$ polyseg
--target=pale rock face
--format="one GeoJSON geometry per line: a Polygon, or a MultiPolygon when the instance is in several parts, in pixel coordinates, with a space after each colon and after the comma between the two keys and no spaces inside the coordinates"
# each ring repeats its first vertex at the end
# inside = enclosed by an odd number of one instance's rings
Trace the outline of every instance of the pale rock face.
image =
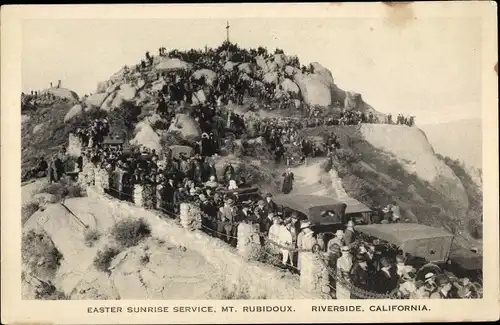
{"type": "Polygon", "coordinates": [[[177,131],[181,134],[184,139],[187,139],[201,136],[201,130],[196,122],[193,118],[186,114],[177,114],[175,118],[169,128],[167,132],[177,131]]]}
{"type": "Polygon", "coordinates": [[[82,114],[83,110],[81,105],[79,104],[77,104],[72,107],[65,116],[64,118],[64,122],[66,122],[73,118],[82,114]]]}
{"type": "Polygon", "coordinates": [[[108,95],[108,94],[101,92],[99,93],[97,93],[93,94],[85,99],[85,103],[87,107],[92,108],[92,107],[96,108],[100,108],[104,102],[108,95]]]}
{"type": "Polygon", "coordinates": [[[217,77],[217,74],[213,71],[209,69],[202,69],[195,71],[192,75],[194,79],[198,80],[204,77],[207,84],[208,85],[213,85],[213,83],[217,77]]]}
{"type": "Polygon", "coordinates": [[[274,61],[278,66],[280,68],[286,67],[285,66],[287,62],[287,58],[286,55],[282,54],[275,54],[274,57],[274,61]]]}
{"type": "Polygon", "coordinates": [[[281,69],[277,62],[269,60],[266,61],[266,67],[262,70],[267,73],[271,72],[275,72],[281,69]]]}
{"type": "Polygon", "coordinates": [[[156,65],[156,69],[160,71],[183,70],[189,70],[192,66],[188,63],[176,58],[172,58],[174,59],[163,59],[156,65]]]}
{"type": "Polygon", "coordinates": [[[300,90],[298,86],[291,80],[287,78],[285,78],[281,84],[281,87],[282,85],[284,91],[286,91],[290,93],[298,94],[300,90]]]}
{"type": "Polygon", "coordinates": [[[287,75],[291,77],[295,74],[301,74],[301,70],[291,66],[286,66],[284,69],[285,75],[287,75]]]}
{"type": "Polygon", "coordinates": [[[69,100],[78,100],[78,95],[74,92],[66,88],[60,88],[52,87],[54,88],[49,88],[42,92],[43,93],[48,93],[61,98],[65,98],[69,100]]]}
{"type": "Polygon", "coordinates": [[[233,62],[229,61],[225,63],[224,68],[224,69],[228,71],[232,71],[234,68],[234,67],[238,65],[238,63],[233,62]]]}
{"type": "Polygon", "coordinates": [[[414,173],[421,179],[430,183],[432,187],[444,194],[455,199],[457,203],[467,207],[468,205],[468,198],[461,182],[449,167],[435,156],[433,149],[422,131],[415,127],[408,127],[396,125],[374,124],[362,124],[361,132],[366,141],[378,149],[388,152],[394,155],[398,161],[408,173],[414,173]]]}
{"type": "Polygon", "coordinates": [[[264,83],[273,84],[277,84],[278,80],[278,76],[276,72],[269,72],[265,74],[263,78],[264,83]]]}
{"type": "Polygon", "coordinates": [[[158,134],[154,131],[149,123],[145,121],[140,121],[136,126],[135,130],[136,134],[134,138],[129,142],[133,145],[143,146],[150,149],[154,149],[158,152],[161,152],[160,138],[158,134]]]}
{"type": "Polygon", "coordinates": [[[238,67],[239,71],[248,74],[252,74],[254,70],[253,67],[254,66],[250,63],[241,63],[238,67]]]}
{"type": "Polygon", "coordinates": [[[295,75],[295,81],[300,89],[304,102],[309,105],[314,106],[326,107],[330,106],[332,102],[331,93],[329,85],[325,84],[324,79],[320,76],[316,74],[309,74],[305,75],[295,75]]]}
{"type": "Polygon", "coordinates": [[[201,104],[205,103],[206,101],[206,97],[205,92],[201,89],[194,93],[193,92],[192,98],[192,102],[194,105],[201,104]]]}
{"type": "Polygon", "coordinates": [[[331,72],[326,68],[320,64],[316,62],[311,63],[314,69],[314,74],[319,75],[321,76],[325,84],[332,85],[334,84],[334,81],[331,72]]]}
{"type": "Polygon", "coordinates": [[[261,56],[257,56],[255,60],[257,65],[260,69],[265,70],[267,67],[266,60],[261,56]]]}
{"type": "Polygon", "coordinates": [[[129,84],[122,84],[116,94],[111,104],[111,108],[115,108],[120,106],[123,102],[133,100],[137,92],[137,89],[133,86],[129,84]]]}

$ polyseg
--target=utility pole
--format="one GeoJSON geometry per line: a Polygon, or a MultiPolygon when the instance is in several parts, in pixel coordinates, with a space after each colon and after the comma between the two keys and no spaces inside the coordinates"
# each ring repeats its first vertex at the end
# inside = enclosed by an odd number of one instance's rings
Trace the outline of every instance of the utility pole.
{"type": "Polygon", "coordinates": [[[229,44],[229,30],[230,26],[228,21],[227,20],[226,31],[227,41],[229,44]]]}

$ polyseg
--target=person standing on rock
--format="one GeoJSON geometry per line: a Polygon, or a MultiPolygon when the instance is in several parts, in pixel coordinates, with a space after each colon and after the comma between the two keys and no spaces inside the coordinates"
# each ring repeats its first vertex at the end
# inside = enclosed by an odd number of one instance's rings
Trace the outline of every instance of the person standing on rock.
{"type": "Polygon", "coordinates": [[[286,172],[282,175],[284,178],[282,187],[282,191],[284,194],[288,194],[292,191],[293,187],[294,175],[290,168],[288,168],[286,172]]]}

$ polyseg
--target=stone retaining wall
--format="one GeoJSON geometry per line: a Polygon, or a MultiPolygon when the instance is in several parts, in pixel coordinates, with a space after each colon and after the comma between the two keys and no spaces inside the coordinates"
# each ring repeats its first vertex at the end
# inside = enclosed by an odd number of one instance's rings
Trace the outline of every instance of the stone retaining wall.
{"type": "MultiPolygon", "coordinates": [[[[254,261],[248,260],[253,254],[244,257],[239,254],[243,251],[248,251],[248,248],[243,249],[241,245],[237,250],[220,240],[207,235],[194,227],[190,227],[191,230],[182,227],[173,220],[162,217],[157,211],[144,209],[128,202],[117,200],[108,195],[98,192],[93,186],[87,189],[88,196],[104,201],[113,206],[118,215],[141,217],[148,221],[151,226],[153,236],[167,240],[174,244],[194,250],[205,257],[208,261],[219,269],[225,280],[226,285],[230,284],[238,288],[246,288],[250,299],[255,299],[264,297],[268,299],[325,299],[325,295],[309,292],[300,288],[298,277],[269,265],[254,261]]],[[[252,242],[256,240],[255,233],[249,229],[245,229],[244,234],[249,234],[247,241],[252,242]]],[[[181,210],[190,211],[190,207],[186,203],[181,210]]]]}

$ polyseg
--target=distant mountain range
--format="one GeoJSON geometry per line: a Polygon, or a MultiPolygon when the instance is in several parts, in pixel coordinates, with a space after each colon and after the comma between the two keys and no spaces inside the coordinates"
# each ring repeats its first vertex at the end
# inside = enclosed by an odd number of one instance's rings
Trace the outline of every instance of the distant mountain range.
{"type": "Polygon", "coordinates": [[[469,166],[482,169],[482,126],[481,119],[466,119],[444,123],[419,125],[420,129],[424,131],[435,152],[448,157],[462,161],[469,166]]]}

